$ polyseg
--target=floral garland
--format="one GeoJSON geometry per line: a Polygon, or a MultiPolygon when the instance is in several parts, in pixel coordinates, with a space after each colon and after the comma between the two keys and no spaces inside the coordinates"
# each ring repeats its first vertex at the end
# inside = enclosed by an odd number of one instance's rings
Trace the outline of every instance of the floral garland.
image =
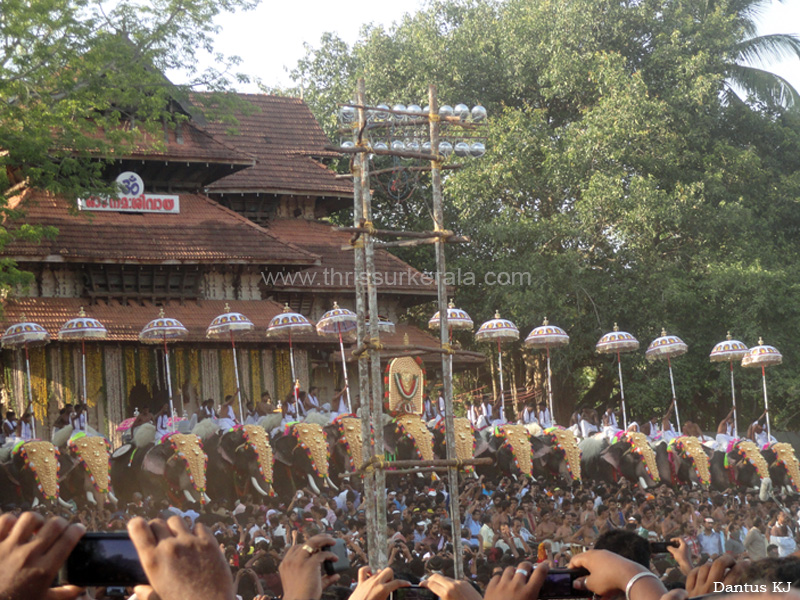
{"type": "Polygon", "coordinates": [[[702,485],[710,485],[710,472],[708,458],[704,451],[698,439],[692,436],[681,436],[670,440],[667,447],[668,452],[679,453],[686,457],[692,465],[702,485]]]}
{"type": "Polygon", "coordinates": [[[258,350],[252,349],[248,351],[250,359],[250,369],[251,387],[253,391],[252,396],[254,400],[260,399],[261,394],[265,391],[262,386],[261,379],[260,354],[258,350]]]}
{"type": "Polygon", "coordinates": [[[43,347],[31,348],[29,352],[31,368],[31,385],[33,396],[31,403],[34,413],[34,418],[40,422],[47,422],[48,403],[47,380],[47,369],[45,351],[43,347]]]}
{"type": "Polygon", "coordinates": [[[189,375],[190,385],[195,394],[201,397],[201,380],[200,357],[199,349],[193,348],[189,350],[189,375]]]}
{"type": "Polygon", "coordinates": [[[75,387],[73,349],[69,346],[65,345],[62,349],[62,368],[63,378],[62,376],[65,403],[75,404],[75,387]]]}
{"type": "Polygon", "coordinates": [[[433,442],[432,435],[430,431],[418,415],[402,414],[392,418],[397,433],[411,440],[417,454],[421,460],[433,460],[433,442]]]}
{"type": "Polygon", "coordinates": [[[136,373],[135,351],[133,346],[126,346],[124,349],[123,361],[124,365],[125,383],[125,401],[131,397],[131,393],[137,382],[136,373]]]}
{"type": "MultiPolygon", "coordinates": [[[[230,348],[218,350],[220,357],[220,363],[222,383],[222,391],[223,397],[229,394],[234,396],[236,392],[236,385],[234,367],[233,355],[230,348]]],[[[234,401],[234,412],[238,412],[238,403],[234,401]]]]}
{"type": "Polygon", "coordinates": [[[122,349],[118,347],[105,347],[104,351],[105,357],[105,376],[107,384],[106,396],[108,428],[106,433],[109,439],[113,441],[113,447],[121,446],[121,434],[115,430],[125,417],[125,408],[128,398],[123,396],[125,388],[124,375],[124,354],[122,349]]]}
{"type": "Polygon", "coordinates": [[[292,392],[293,386],[291,379],[291,367],[289,359],[289,354],[288,350],[278,349],[273,353],[274,361],[274,365],[276,396],[278,400],[282,402],[288,394],[292,392]]]}
{"type": "Polygon", "coordinates": [[[12,450],[12,454],[20,456],[32,472],[39,491],[45,499],[53,501],[59,496],[59,471],[60,467],[58,459],[60,455],[59,449],[49,442],[38,440],[29,440],[27,441],[19,441],[12,450]],[[42,460],[44,466],[38,465],[34,459],[38,459],[37,453],[46,455],[42,460]]]}
{"type": "Polygon", "coordinates": [[[612,437],[611,444],[620,443],[626,443],[630,445],[631,451],[640,456],[646,472],[654,482],[658,483],[661,479],[657,469],[655,454],[647,442],[646,436],[640,432],[635,432],[619,431],[612,437]]]}
{"type": "Polygon", "coordinates": [[[191,434],[182,434],[175,432],[170,432],[161,437],[157,443],[160,444],[169,443],[173,450],[175,455],[182,459],[186,466],[189,478],[194,488],[203,498],[206,490],[206,474],[208,462],[208,456],[203,450],[203,446],[202,442],[198,436],[191,434]],[[187,454],[190,450],[193,454],[187,454]],[[203,458],[200,458],[201,453],[203,458]]]}
{"type": "MultiPolygon", "coordinates": [[[[351,469],[358,470],[363,463],[363,446],[361,424],[361,420],[353,414],[343,414],[333,420],[332,424],[336,426],[339,433],[339,440],[345,447],[350,463],[351,469]],[[352,433],[348,437],[348,432],[352,433]]],[[[370,441],[374,446],[374,441],[371,437],[370,441]]]]}
{"type": "Polygon", "coordinates": [[[89,437],[83,432],[79,432],[70,438],[67,445],[72,454],[75,456],[83,468],[87,472],[94,487],[101,494],[107,494],[109,490],[111,462],[111,447],[109,442],[105,438],[97,437],[89,437]],[[104,482],[102,485],[98,483],[94,473],[97,472],[103,476],[104,482]],[[105,465],[101,464],[100,454],[102,449],[105,453],[106,458],[105,465]],[[92,454],[87,462],[86,453],[92,454]],[[105,466],[105,472],[102,472],[105,466]]]}
{"type": "Polygon", "coordinates": [[[580,459],[581,453],[574,435],[571,431],[560,426],[553,426],[544,430],[544,435],[548,436],[553,444],[563,455],[569,474],[573,481],[581,481],[581,470],[580,459]]]}
{"type": "Polygon", "coordinates": [[[103,357],[101,348],[97,345],[93,345],[92,347],[88,348],[86,353],[87,373],[87,405],[92,408],[96,407],[97,399],[103,389],[103,357]]]}
{"type": "Polygon", "coordinates": [[[304,449],[317,476],[321,478],[326,478],[329,474],[330,454],[330,449],[327,443],[327,434],[321,425],[301,422],[292,422],[288,423],[284,431],[284,435],[290,435],[296,439],[299,446],[304,449]]]}

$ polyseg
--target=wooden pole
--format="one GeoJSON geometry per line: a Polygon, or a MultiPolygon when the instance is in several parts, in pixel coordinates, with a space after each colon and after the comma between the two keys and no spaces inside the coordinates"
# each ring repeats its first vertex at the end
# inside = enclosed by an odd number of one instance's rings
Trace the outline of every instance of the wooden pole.
{"type": "MultiPolygon", "coordinates": [[[[458,484],[458,470],[453,464],[447,467],[447,476],[454,562],[454,576],[457,581],[464,578],[464,569],[458,484]]],[[[445,430],[446,454],[448,461],[456,460],[453,403],[452,370],[452,352],[442,354],[442,371],[443,393],[445,405],[445,430]]],[[[450,348],[449,326],[447,316],[448,307],[446,281],[446,262],[444,241],[440,236],[436,242],[435,247],[437,270],[437,285],[438,307],[440,319],[440,339],[442,348],[450,348]]],[[[433,196],[433,215],[435,232],[445,232],[440,161],[438,157],[431,160],[431,181],[433,196]]],[[[439,155],[439,120],[437,95],[435,86],[431,85],[429,89],[429,104],[430,108],[429,123],[431,148],[433,153],[439,155]]]]}

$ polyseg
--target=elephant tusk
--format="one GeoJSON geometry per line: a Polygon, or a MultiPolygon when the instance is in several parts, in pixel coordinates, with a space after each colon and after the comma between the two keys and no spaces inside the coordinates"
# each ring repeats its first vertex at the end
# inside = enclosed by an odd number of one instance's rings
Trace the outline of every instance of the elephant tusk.
{"type": "Polygon", "coordinates": [[[187,500],[190,504],[192,504],[196,503],[196,501],[188,491],[184,489],[183,492],[187,500]]]}
{"type": "Polygon", "coordinates": [[[72,506],[61,498],[62,497],[58,497],[57,500],[59,504],[63,507],[71,510],[72,508],[72,506]]]}
{"type": "Polygon", "coordinates": [[[770,499],[773,495],[773,484],[770,478],[767,477],[762,480],[760,487],[759,496],[759,501],[765,502],[770,499]]]}
{"type": "Polygon", "coordinates": [[[211,502],[211,500],[209,496],[204,492],[203,495],[203,503],[206,504],[211,502]]]}
{"type": "Polygon", "coordinates": [[[327,478],[326,476],[326,481],[330,488],[331,487],[333,490],[338,491],[339,491],[339,489],[333,482],[330,477],[329,475],[327,478]]]}
{"type": "Polygon", "coordinates": [[[37,507],[40,503],[39,499],[38,497],[34,497],[34,499],[32,503],[32,508],[33,508],[37,507]]]}
{"type": "Polygon", "coordinates": [[[307,477],[312,490],[316,495],[320,495],[321,493],[312,476],[309,472],[307,475],[307,477]]]}
{"type": "Polygon", "coordinates": [[[96,501],[92,492],[90,491],[86,491],[86,497],[89,502],[94,505],[97,505],[97,501],[96,501]]]}
{"type": "Polygon", "coordinates": [[[255,490],[263,496],[268,496],[268,493],[263,490],[254,476],[251,476],[251,483],[255,490]]]}
{"type": "Polygon", "coordinates": [[[108,497],[111,502],[116,505],[120,504],[119,503],[119,501],[117,498],[113,493],[114,492],[109,491],[108,493],[108,497]]]}
{"type": "Polygon", "coordinates": [[[648,488],[647,484],[643,477],[641,476],[639,476],[639,484],[642,490],[643,489],[644,490],[648,488]]]}

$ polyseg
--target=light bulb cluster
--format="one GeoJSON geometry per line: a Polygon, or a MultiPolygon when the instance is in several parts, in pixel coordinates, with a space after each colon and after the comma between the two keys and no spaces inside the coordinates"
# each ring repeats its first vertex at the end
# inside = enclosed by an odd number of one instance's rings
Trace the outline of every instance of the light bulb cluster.
{"type": "MultiPolygon", "coordinates": [[[[365,137],[371,149],[378,152],[432,154],[429,129],[430,106],[396,104],[390,108],[386,103],[366,108],[367,123],[365,130],[365,137]]],[[[486,108],[478,104],[471,109],[464,103],[455,106],[443,105],[437,110],[440,121],[440,137],[438,154],[446,158],[452,156],[478,158],[486,153],[485,138],[480,130],[486,125],[487,113],[486,108]]],[[[343,149],[354,149],[356,144],[346,135],[351,134],[357,122],[357,111],[356,106],[346,105],[341,107],[338,114],[341,138],[339,146],[343,149]]]]}

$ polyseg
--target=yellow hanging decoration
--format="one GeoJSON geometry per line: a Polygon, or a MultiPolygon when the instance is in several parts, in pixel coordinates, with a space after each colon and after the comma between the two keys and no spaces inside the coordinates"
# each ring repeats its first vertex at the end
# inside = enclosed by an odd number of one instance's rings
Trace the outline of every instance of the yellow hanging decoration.
{"type": "Polygon", "coordinates": [[[170,354],[175,367],[174,371],[172,375],[177,388],[179,389],[183,388],[185,381],[185,366],[184,362],[185,358],[184,349],[179,347],[172,350],[170,354]]]}
{"type": "Polygon", "coordinates": [[[292,392],[291,369],[288,350],[279,349],[274,351],[275,379],[276,394],[278,400],[283,401],[288,394],[292,392]]]}
{"type": "Polygon", "coordinates": [[[131,396],[131,392],[137,381],[135,361],[135,350],[133,346],[127,346],[124,350],[123,358],[125,374],[125,383],[126,391],[124,401],[126,402],[131,396]]]}
{"type": "Polygon", "coordinates": [[[62,381],[64,392],[64,399],[65,403],[74,404],[76,399],[75,394],[74,364],[72,348],[70,345],[65,345],[62,350],[62,368],[64,376],[62,381]]]}
{"type": "Polygon", "coordinates": [[[148,392],[152,392],[150,364],[151,360],[151,348],[141,348],[138,353],[139,357],[139,363],[138,382],[142,383],[147,388],[148,392]]]}
{"type": "Polygon", "coordinates": [[[94,408],[97,403],[97,399],[100,395],[103,388],[103,353],[101,348],[94,344],[86,349],[87,383],[87,403],[89,407],[94,408]]]}
{"type": "Polygon", "coordinates": [[[201,373],[200,364],[200,352],[196,349],[189,350],[190,355],[190,367],[189,378],[190,384],[195,394],[199,397],[201,389],[200,384],[200,377],[201,373]]]}
{"type": "MultiPolygon", "coordinates": [[[[236,389],[233,358],[232,353],[229,349],[217,350],[220,354],[220,358],[222,374],[222,388],[223,396],[230,395],[235,395],[236,389]]],[[[235,403],[235,411],[238,411],[238,403],[235,403]]]]}
{"type": "Polygon", "coordinates": [[[261,363],[259,350],[250,350],[250,369],[254,402],[260,400],[260,397],[264,390],[263,390],[261,382],[261,372],[260,365],[261,363]]]}
{"type": "Polygon", "coordinates": [[[40,422],[47,422],[48,395],[47,392],[47,381],[46,360],[44,348],[40,347],[38,348],[31,348],[29,352],[31,371],[32,405],[35,419],[40,422]]]}

